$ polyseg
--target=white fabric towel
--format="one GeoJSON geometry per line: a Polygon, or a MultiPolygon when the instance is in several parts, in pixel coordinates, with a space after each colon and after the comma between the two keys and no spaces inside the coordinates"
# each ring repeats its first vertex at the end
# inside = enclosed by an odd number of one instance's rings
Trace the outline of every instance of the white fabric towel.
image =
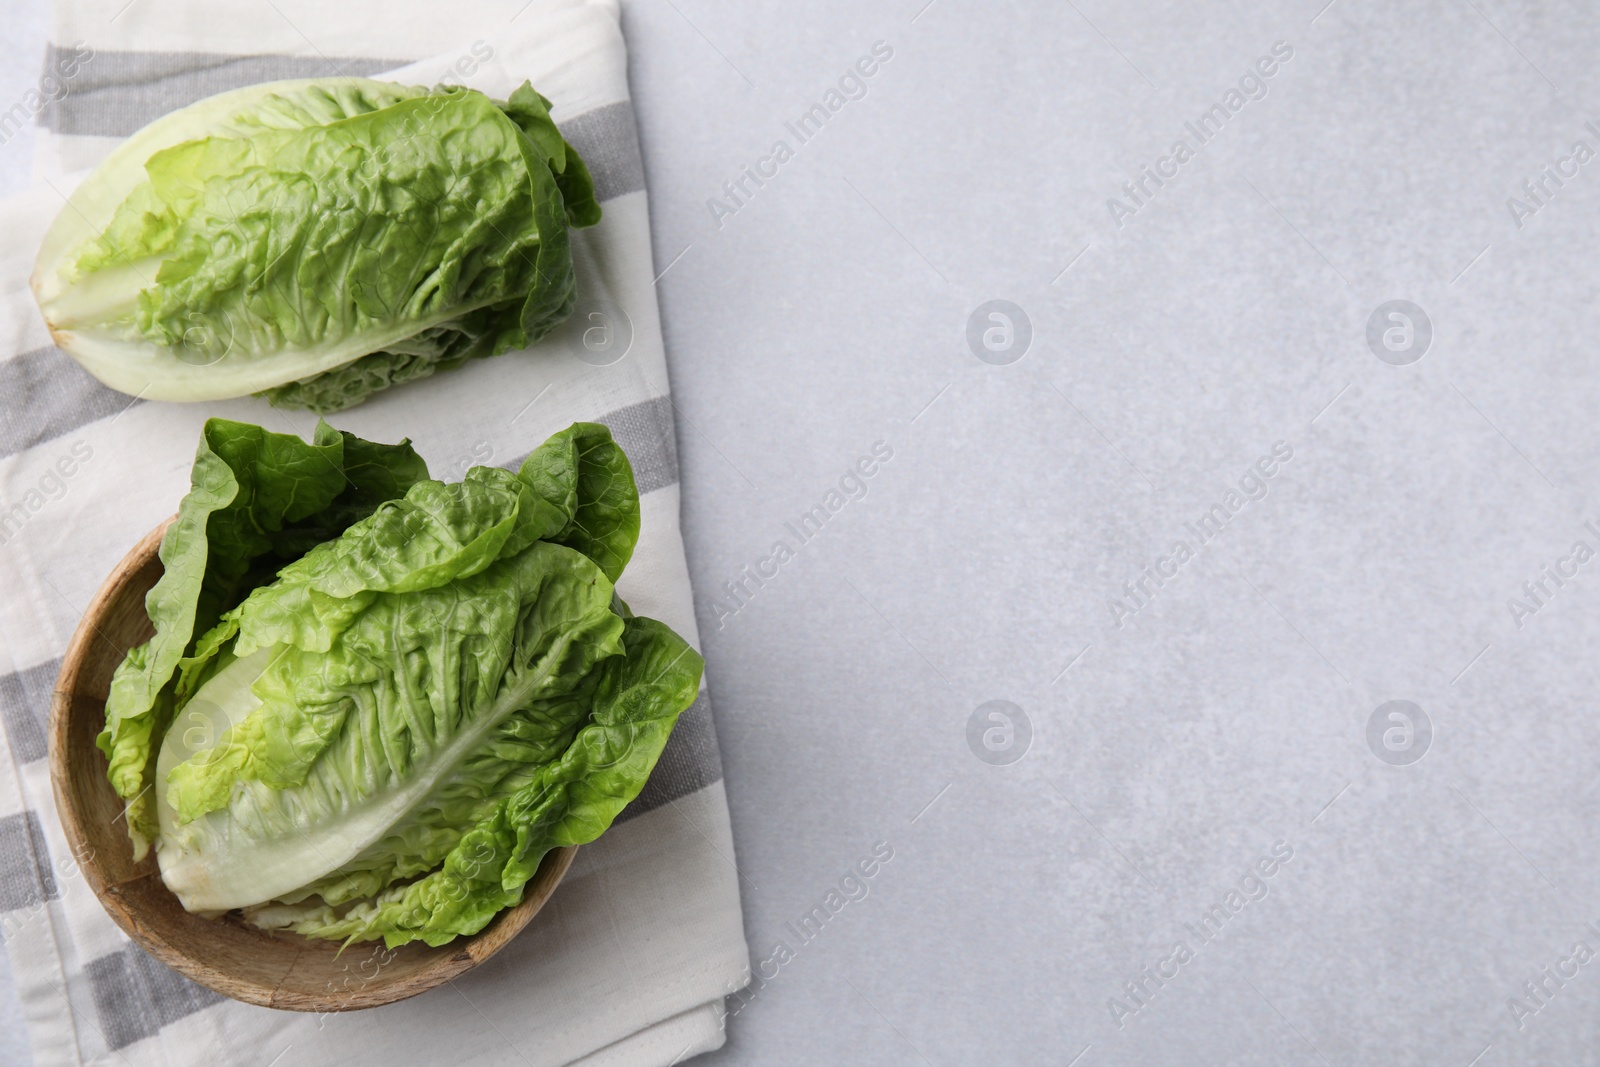
{"type": "Polygon", "coordinates": [[[72,1064],[213,1065],[567,1064],[663,1067],[722,1045],[723,998],[749,979],[720,756],[705,691],[682,719],[647,789],[598,843],[584,847],[552,901],[520,937],[484,966],[431,993],[388,1007],[325,1017],[261,1009],[225,1000],[152,961],[110,921],[73,867],[53,810],[45,756],[45,720],[57,666],[83,606],[133,542],[176,509],[205,417],[218,414],[308,436],[316,420],[248,399],[192,406],[144,402],[107,390],[52,346],[26,287],[35,248],[78,173],[147,121],[208,94],[260,81],[335,74],[381,76],[414,84],[462,83],[503,98],[526,78],[554,103],[554,116],[591,167],[605,214],[601,225],[574,235],[580,302],[571,322],[528,353],[511,353],[389,391],[330,421],[372,440],[412,438],[437,477],[456,478],[471,464],[513,466],[548,435],[578,419],[606,422],[631,457],[642,494],[643,537],[618,589],[636,612],[661,619],[698,644],[682,544],[673,415],[658,317],[645,193],[616,3],[536,0],[522,9],[489,0],[310,0],[227,6],[193,0],[61,0],[39,100],[41,186],[0,207],[0,744],[0,922],[38,1067],[72,1064]]]}

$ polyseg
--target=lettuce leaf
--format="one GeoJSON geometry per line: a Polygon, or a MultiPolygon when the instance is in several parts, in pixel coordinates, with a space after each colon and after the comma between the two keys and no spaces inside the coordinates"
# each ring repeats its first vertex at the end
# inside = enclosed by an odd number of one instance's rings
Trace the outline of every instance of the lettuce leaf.
{"type": "Polygon", "coordinates": [[[160,546],[164,573],[145,600],[156,635],[131,651],[114,674],[106,706],[107,722],[96,743],[109,760],[109,779],[125,801],[129,833],[141,859],[157,829],[151,795],[154,751],[174,710],[175,678],[195,636],[212,628],[263,576],[330,535],[334,535],[427,476],[427,467],[405,440],[397,445],[372,444],[319,423],[312,442],[215,417],[205,424],[192,471],[190,488],[160,546]]]}
{"type": "MultiPolygon", "coordinates": [[[[285,645],[248,687],[259,706],[222,733],[217,744],[174,766],[161,799],[162,844],[159,854],[164,880],[190,910],[218,910],[256,904],[292,891],[353,859],[428,796],[435,784],[481,746],[507,717],[536,700],[575,689],[598,661],[620,654],[623,621],[610,610],[612,586],[590,561],[565,546],[538,543],[482,572],[419,591],[378,595],[346,625],[326,652],[285,645]]],[[[194,699],[228,700],[206,685],[194,699]]]]}
{"type": "Polygon", "coordinates": [[[603,424],[577,423],[548,440],[525,459],[518,474],[539,496],[555,505],[566,518],[562,526],[546,535],[546,539],[572,547],[592,559],[613,582],[620,576],[633,552],[640,530],[641,515],[637,488],[627,456],[603,424]]]}
{"type": "Polygon", "coordinates": [[[498,797],[429,874],[340,909],[321,902],[271,906],[251,912],[255,923],[270,928],[286,928],[307,936],[354,941],[382,939],[391,948],[417,939],[436,946],[482,929],[499,910],[520,903],[525,885],[550,849],[592,841],[603,833],[648,778],[681,711],[694,700],[703,665],[699,655],[665,625],[639,617],[626,622],[624,655],[604,661],[589,715],[559,759],[541,764],[498,797]]]}

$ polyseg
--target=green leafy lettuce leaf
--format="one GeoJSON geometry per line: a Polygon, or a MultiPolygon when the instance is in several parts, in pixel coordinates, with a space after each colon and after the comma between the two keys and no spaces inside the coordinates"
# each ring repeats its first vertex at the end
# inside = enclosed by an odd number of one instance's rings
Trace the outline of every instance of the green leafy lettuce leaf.
{"type": "MultiPolygon", "coordinates": [[[[289,929],[307,936],[353,941],[383,939],[390,948],[418,939],[435,946],[482,929],[500,910],[520,903],[527,882],[550,849],[592,841],[605,831],[647,780],[681,711],[694,700],[703,666],[698,654],[662,623],[636,617],[627,621],[623,635],[624,655],[605,660],[598,672],[590,711],[558,759],[519,761],[508,744],[506,754],[484,759],[486,783],[513,766],[486,800],[470,805],[477,818],[429,873],[342,908],[322,901],[263,907],[252,914],[258,925],[289,929]]],[[[416,838],[419,855],[428,856],[441,842],[428,837],[429,825],[415,822],[403,828],[416,838]]],[[[384,843],[396,859],[405,857],[406,839],[399,833],[384,843]]]]}
{"type": "Polygon", "coordinates": [[[641,517],[637,487],[628,458],[603,424],[577,423],[550,438],[524,460],[518,475],[541,497],[551,502],[565,518],[563,525],[543,537],[567,545],[591,558],[613,582],[619,577],[631,556],[639,535],[641,517]]]}
{"type": "MultiPolygon", "coordinates": [[[[162,877],[192,911],[252,905],[286,893],[348,862],[387,831],[399,815],[423,803],[434,785],[486,741],[505,719],[528,704],[575,688],[598,661],[620,653],[623,621],[610,610],[612,586],[590,561],[564,546],[540,543],[481,572],[424,590],[377,596],[349,622],[326,652],[284,645],[249,687],[259,706],[223,732],[217,744],[179,763],[168,774],[162,814],[162,877]]],[[[203,686],[194,700],[226,701],[227,696],[203,686]]]]}
{"type": "Polygon", "coordinates": [[[115,673],[106,705],[107,721],[97,743],[109,762],[109,779],[127,803],[128,828],[140,858],[157,830],[151,794],[154,754],[174,710],[175,677],[197,634],[205,633],[260,580],[286,561],[372,511],[378,504],[427,476],[426,467],[406,441],[396,445],[372,444],[319,423],[312,442],[220,418],[206,422],[191,475],[191,487],[160,546],[164,573],[145,600],[156,635],[131,651],[115,673]]]}

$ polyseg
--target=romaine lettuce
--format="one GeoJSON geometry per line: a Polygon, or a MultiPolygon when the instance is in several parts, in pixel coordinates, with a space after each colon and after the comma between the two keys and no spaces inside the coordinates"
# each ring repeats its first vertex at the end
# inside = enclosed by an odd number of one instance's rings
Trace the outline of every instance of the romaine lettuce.
{"type": "Polygon", "coordinates": [[[132,136],[83,181],[46,235],[35,266],[33,289],[57,343],[106,384],[132,395],[163,400],[210,400],[261,392],[277,405],[329,412],[357,403],[376,390],[533,343],[568,316],[576,290],[567,227],[593,225],[601,216],[587,168],[550,119],[548,102],[525,83],[504,103],[463,87],[418,88],[344,77],[270,83],[221,94],[167,115],[132,136]]]}
{"type": "Polygon", "coordinates": [[[169,573],[150,598],[157,637],[127,655],[107,706],[112,782],[129,803],[130,831],[155,840],[162,878],[190,911],[242,910],[257,924],[324,938],[439,944],[482,928],[498,911],[517,902],[545,852],[596,838],[644,785],[678,716],[696,698],[702,666],[699,655],[663,624],[630,615],[613,590],[640,532],[637,490],[626,456],[601,425],[576,424],[536,449],[517,471],[476,467],[458,484],[427,480],[407,446],[376,446],[320,427],[313,445],[221,419],[208,422],[192,490],[162,551],[169,573]],[[270,502],[296,500],[292,513],[270,502]]]}

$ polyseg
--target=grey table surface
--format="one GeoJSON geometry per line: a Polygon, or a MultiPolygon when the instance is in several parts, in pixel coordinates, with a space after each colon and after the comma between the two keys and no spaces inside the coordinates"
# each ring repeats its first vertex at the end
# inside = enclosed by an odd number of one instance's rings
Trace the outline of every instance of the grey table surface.
{"type": "MultiPolygon", "coordinates": [[[[719,1063],[1530,1064],[1591,1062],[1600,1028],[1600,816],[1596,553],[1600,548],[1600,367],[1594,358],[1600,208],[1600,25],[1586,3],[1498,0],[1016,4],[636,1],[625,8],[683,462],[683,518],[716,706],[758,988],[736,1002],[719,1063]]],[[[9,100],[36,77],[46,5],[9,0],[0,87],[9,100]]],[[[3,188],[26,181],[28,145],[0,148],[3,188]]],[[[14,1027],[0,1023],[0,1060],[22,1055],[14,1027]]]]}

